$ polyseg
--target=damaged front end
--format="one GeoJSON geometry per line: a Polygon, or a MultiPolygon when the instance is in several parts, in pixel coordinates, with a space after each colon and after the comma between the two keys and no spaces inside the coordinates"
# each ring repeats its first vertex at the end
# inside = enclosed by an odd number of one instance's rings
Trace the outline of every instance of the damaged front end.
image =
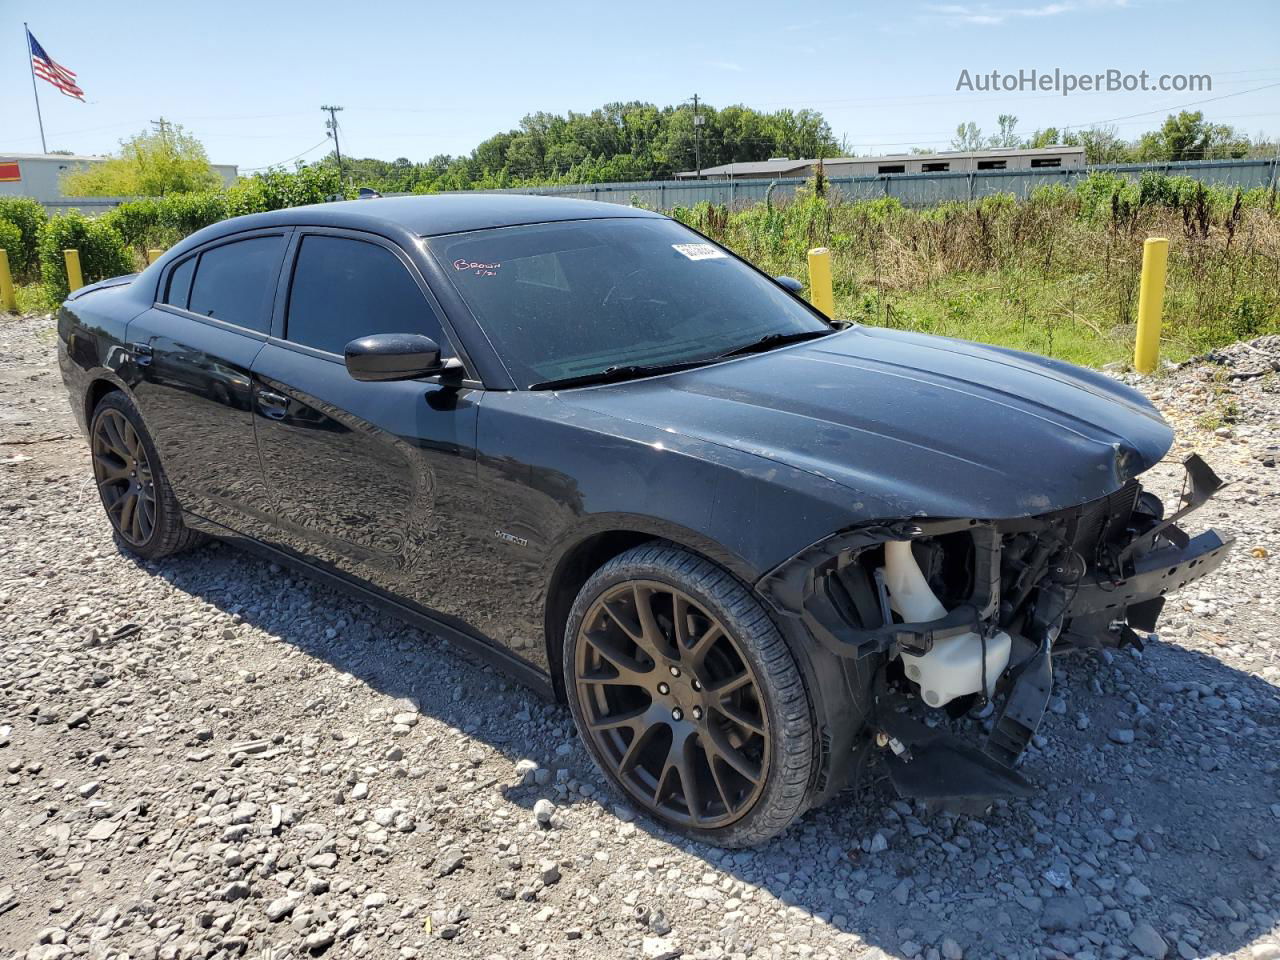
{"type": "Polygon", "coordinates": [[[1161,502],[1134,479],[1104,498],[1039,516],[1004,520],[907,520],[863,526],[822,540],[763,577],[757,587],[783,616],[798,618],[817,643],[840,658],[877,658],[867,732],[883,750],[899,794],[961,809],[997,796],[1026,793],[1029,785],[1014,769],[1040,724],[1053,688],[1052,653],[1083,647],[1142,645],[1140,633],[1153,632],[1167,595],[1219,568],[1232,544],[1213,529],[1191,538],[1176,524],[1219,490],[1223,483],[1197,455],[1185,460],[1186,479],[1179,509],[1166,519],[1161,502]],[[934,708],[958,717],[988,700],[994,709],[989,736],[980,747],[923,722],[920,715],[934,708]]]}

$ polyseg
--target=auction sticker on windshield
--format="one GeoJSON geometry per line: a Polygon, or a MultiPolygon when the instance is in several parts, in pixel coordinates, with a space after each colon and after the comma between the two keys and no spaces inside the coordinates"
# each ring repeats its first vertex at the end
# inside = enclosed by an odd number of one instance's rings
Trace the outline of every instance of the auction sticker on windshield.
{"type": "Polygon", "coordinates": [[[726,254],[710,243],[687,243],[685,244],[673,244],[672,248],[691,260],[700,260],[726,258],[726,254]]]}

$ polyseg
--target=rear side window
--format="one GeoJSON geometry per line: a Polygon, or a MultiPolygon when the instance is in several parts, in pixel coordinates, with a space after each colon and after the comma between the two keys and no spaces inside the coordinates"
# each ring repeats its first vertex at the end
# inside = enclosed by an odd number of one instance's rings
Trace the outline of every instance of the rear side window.
{"type": "Polygon", "coordinates": [[[201,253],[191,288],[188,309],[196,313],[264,333],[268,330],[276,277],[284,243],[283,236],[264,236],[237,241],[211,248],[201,253]]]}
{"type": "Polygon", "coordinates": [[[191,285],[196,263],[196,257],[190,257],[176,266],[170,273],[166,295],[162,302],[177,307],[186,309],[188,305],[191,285]]]}
{"type": "Polygon", "coordinates": [[[419,333],[435,339],[443,356],[452,356],[439,322],[408,270],[392,252],[376,244],[342,237],[311,235],[302,238],[294,270],[287,314],[286,338],[293,342],[340,355],[351,340],[379,333],[419,333]]]}

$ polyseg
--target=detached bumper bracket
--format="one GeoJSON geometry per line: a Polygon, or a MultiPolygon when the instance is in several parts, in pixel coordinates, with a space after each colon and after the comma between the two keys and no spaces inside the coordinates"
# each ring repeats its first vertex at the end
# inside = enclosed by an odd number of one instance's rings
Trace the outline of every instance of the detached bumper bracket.
{"type": "Polygon", "coordinates": [[[1187,548],[1190,538],[1176,525],[1179,520],[1200,507],[1217,493],[1225,484],[1198,454],[1192,454],[1183,461],[1189,490],[1182,497],[1183,505],[1174,513],[1128,544],[1120,553],[1118,559],[1122,568],[1128,558],[1135,555],[1141,556],[1147,554],[1154,546],[1158,537],[1163,536],[1182,549],[1187,548]]]}
{"type": "Polygon", "coordinates": [[[1090,583],[1082,583],[1066,615],[1071,618],[1112,611],[1118,620],[1124,617],[1126,608],[1162,598],[1216,570],[1226,558],[1235,540],[1223,538],[1216,530],[1210,529],[1190,540],[1185,547],[1168,547],[1137,556],[1134,561],[1134,574],[1121,580],[1096,580],[1090,583]]]}

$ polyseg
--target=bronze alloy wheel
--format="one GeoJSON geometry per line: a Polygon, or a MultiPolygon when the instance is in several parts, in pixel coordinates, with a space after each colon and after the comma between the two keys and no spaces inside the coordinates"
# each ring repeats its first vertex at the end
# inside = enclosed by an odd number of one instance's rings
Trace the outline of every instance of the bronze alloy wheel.
{"type": "Polygon", "coordinates": [[[727,826],[747,815],[759,797],[769,776],[770,729],[756,674],[731,634],[690,595],[665,583],[632,579],[605,591],[590,607],[579,628],[573,676],[587,734],[619,783],[646,809],[677,824],[702,830],[727,826]]]}
{"type": "Polygon", "coordinates": [[[108,408],[100,411],[94,422],[91,447],[95,479],[106,511],[116,531],[131,545],[143,547],[151,538],[156,524],[156,490],[151,466],[142,438],[129,420],[117,409],[108,408]]]}

